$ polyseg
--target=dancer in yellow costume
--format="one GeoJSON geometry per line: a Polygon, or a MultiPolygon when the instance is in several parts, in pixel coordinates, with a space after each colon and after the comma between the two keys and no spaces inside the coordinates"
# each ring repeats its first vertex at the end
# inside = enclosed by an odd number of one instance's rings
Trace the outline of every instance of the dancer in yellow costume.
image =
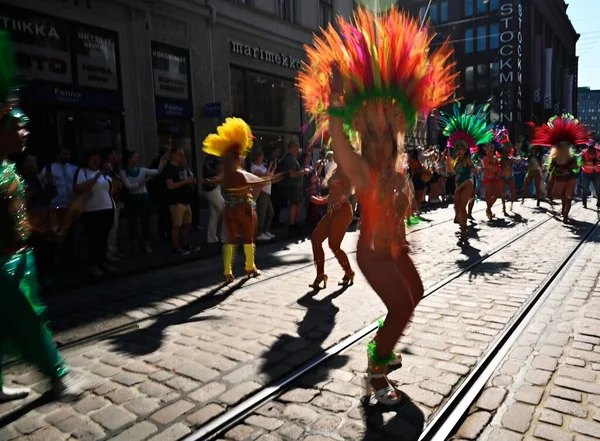
{"type": "Polygon", "coordinates": [[[234,279],[232,265],[238,241],[241,237],[245,258],[245,272],[247,277],[256,277],[262,274],[255,266],[255,245],[254,241],[257,221],[255,207],[255,189],[274,179],[271,178],[260,178],[244,170],[242,166],[246,154],[251,150],[253,143],[253,137],[249,125],[240,118],[227,118],[224,124],[218,127],[216,134],[211,134],[204,140],[203,149],[205,153],[223,158],[224,165],[223,175],[219,178],[225,190],[225,208],[223,217],[227,227],[228,235],[223,246],[224,275],[226,283],[231,283],[234,279]]]}

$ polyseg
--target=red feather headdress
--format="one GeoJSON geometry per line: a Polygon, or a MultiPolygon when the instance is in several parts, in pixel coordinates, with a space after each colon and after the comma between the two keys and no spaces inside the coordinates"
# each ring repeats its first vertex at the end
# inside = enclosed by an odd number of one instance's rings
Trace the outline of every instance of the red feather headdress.
{"type": "Polygon", "coordinates": [[[553,117],[534,132],[534,137],[532,141],[532,145],[551,147],[556,146],[561,142],[565,141],[574,146],[587,144],[590,136],[587,128],[576,119],[573,115],[567,114],[553,117]]]}

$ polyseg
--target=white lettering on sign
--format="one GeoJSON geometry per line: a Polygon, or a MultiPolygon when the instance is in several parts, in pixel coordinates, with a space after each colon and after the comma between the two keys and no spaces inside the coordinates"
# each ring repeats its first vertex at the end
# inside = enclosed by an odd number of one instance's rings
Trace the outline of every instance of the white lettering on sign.
{"type": "Polygon", "coordinates": [[[182,57],[169,53],[162,52],[155,50],[152,53],[153,56],[159,59],[165,59],[174,61],[185,64],[187,62],[186,57],[182,57]]]}
{"type": "Polygon", "coordinates": [[[505,123],[512,123],[516,121],[522,121],[522,92],[523,54],[523,11],[522,0],[507,0],[500,8],[500,24],[499,73],[501,90],[500,97],[500,122],[505,123]]]}
{"type": "Polygon", "coordinates": [[[37,37],[50,38],[60,40],[60,37],[56,29],[52,26],[47,26],[43,24],[39,24],[28,21],[16,19],[11,17],[0,16],[0,27],[13,32],[18,32],[32,35],[37,37]]]}
{"type": "Polygon", "coordinates": [[[66,103],[77,103],[81,100],[82,96],[80,92],[65,90],[58,88],[54,88],[54,92],[57,102],[66,103]]]}
{"type": "Polygon", "coordinates": [[[256,59],[280,66],[298,70],[302,67],[302,60],[297,59],[290,55],[285,53],[274,52],[266,50],[260,47],[252,46],[237,42],[231,41],[231,45],[230,49],[233,53],[247,57],[256,59]]]}

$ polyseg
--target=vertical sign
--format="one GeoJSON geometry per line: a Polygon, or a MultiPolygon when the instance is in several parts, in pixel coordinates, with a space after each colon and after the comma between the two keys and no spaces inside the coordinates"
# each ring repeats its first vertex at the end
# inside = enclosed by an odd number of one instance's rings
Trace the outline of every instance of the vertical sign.
{"type": "Polygon", "coordinates": [[[69,40],[68,23],[62,20],[28,11],[15,8],[2,4],[0,15],[0,29],[8,31],[14,44],[17,67],[19,74],[29,80],[43,80],[64,83],[72,83],[71,58],[69,48],[69,40]]]}
{"type": "Polygon", "coordinates": [[[92,87],[111,90],[119,90],[116,49],[117,34],[108,31],[89,27],[81,25],[77,25],[75,44],[75,49],[77,61],[78,84],[82,86],[92,87]]]}
{"type": "Polygon", "coordinates": [[[189,53],[187,50],[152,42],[152,60],[153,70],[156,113],[159,118],[175,118],[190,119],[192,116],[189,85],[189,53]]]}
{"type": "Polygon", "coordinates": [[[522,120],[522,69],[523,47],[523,9],[522,0],[505,0],[500,9],[500,37],[499,60],[500,102],[500,122],[504,124],[513,123],[522,120]]]}
{"type": "Polygon", "coordinates": [[[542,89],[542,35],[536,35],[534,48],[535,52],[534,57],[534,103],[541,103],[542,89]]]}
{"type": "Polygon", "coordinates": [[[548,110],[552,109],[552,62],[553,48],[545,48],[545,69],[544,92],[544,109],[548,110]]]}

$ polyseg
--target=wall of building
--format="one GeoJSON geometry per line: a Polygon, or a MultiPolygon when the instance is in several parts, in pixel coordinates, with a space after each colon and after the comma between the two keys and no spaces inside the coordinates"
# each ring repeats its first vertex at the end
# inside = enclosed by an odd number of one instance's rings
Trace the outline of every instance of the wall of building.
{"type": "MultiPolygon", "coordinates": [[[[170,140],[183,143],[195,160],[195,169],[200,169],[202,140],[226,117],[233,113],[232,103],[236,100],[231,85],[232,68],[249,72],[249,76],[261,82],[265,78],[277,87],[286,84],[277,98],[297,103],[297,110],[288,112],[282,119],[281,127],[265,127],[260,130],[276,133],[294,125],[293,134],[286,134],[285,138],[300,137],[301,120],[294,122],[301,113],[299,99],[292,86],[304,54],[303,45],[311,42],[313,33],[319,29],[319,0],[296,0],[296,20],[292,23],[277,17],[276,1],[256,0],[250,5],[239,4],[231,0],[196,1],[188,0],[0,0],[0,28],[9,28],[14,25],[2,5],[18,8],[25,18],[43,15],[89,25],[114,32],[118,48],[119,94],[122,98],[122,109],[115,114],[122,119],[120,139],[121,147],[139,151],[145,164],[157,155],[159,144],[170,140]],[[181,91],[157,97],[157,81],[181,91]],[[163,71],[157,71],[158,59],[170,59],[163,71]]],[[[76,102],[55,101],[49,104],[48,109],[53,109],[51,119],[67,110],[77,118],[82,114],[103,113],[102,103],[76,102]]],[[[348,16],[352,9],[351,0],[335,0],[334,5],[340,13],[348,16]]],[[[102,92],[93,88],[82,88],[80,84],[64,85],[70,89],[92,94],[102,92]]],[[[86,136],[87,144],[108,143],[108,138],[86,136]]],[[[43,114],[45,105],[34,106],[43,114]]],[[[51,130],[51,124],[46,124],[45,130],[51,130]]],[[[254,103],[248,103],[247,108],[252,109],[254,103]]]]}

